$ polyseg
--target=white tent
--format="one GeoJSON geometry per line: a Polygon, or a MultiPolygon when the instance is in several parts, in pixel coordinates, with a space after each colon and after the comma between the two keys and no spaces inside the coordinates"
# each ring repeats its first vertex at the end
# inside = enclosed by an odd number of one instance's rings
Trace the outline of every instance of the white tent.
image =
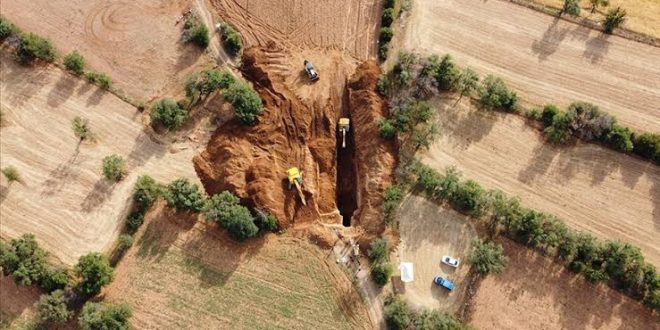
{"type": "Polygon", "coordinates": [[[400,271],[401,279],[402,282],[412,282],[414,278],[413,264],[409,262],[402,262],[399,267],[400,271]]]}

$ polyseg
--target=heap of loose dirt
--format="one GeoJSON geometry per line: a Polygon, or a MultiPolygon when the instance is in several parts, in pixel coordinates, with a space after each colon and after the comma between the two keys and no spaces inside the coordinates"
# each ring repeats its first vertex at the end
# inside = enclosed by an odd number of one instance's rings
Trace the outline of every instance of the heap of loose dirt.
{"type": "Polygon", "coordinates": [[[383,191],[391,181],[395,161],[393,145],[389,145],[378,138],[377,122],[384,115],[385,105],[376,92],[376,82],[381,71],[375,62],[367,62],[361,65],[348,83],[347,102],[342,102],[342,98],[332,88],[325,102],[316,102],[312,105],[305,104],[285,82],[285,77],[268,67],[272,49],[251,48],[244,52],[242,69],[245,77],[253,83],[264,104],[264,112],[255,126],[242,126],[233,120],[218,128],[204,152],[193,159],[196,170],[207,192],[213,194],[226,190],[232,191],[250,206],[267,210],[277,217],[281,227],[287,228],[297,223],[308,223],[320,220],[327,223],[340,223],[336,200],[337,156],[336,124],[340,116],[352,115],[352,128],[355,135],[355,155],[357,187],[354,198],[358,201],[353,222],[371,233],[382,232],[380,213],[383,191]],[[303,189],[308,206],[303,206],[295,190],[289,190],[286,174],[287,169],[294,166],[303,170],[305,183],[303,189]],[[350,105],[349,109],[342,108],[350,105]]]}

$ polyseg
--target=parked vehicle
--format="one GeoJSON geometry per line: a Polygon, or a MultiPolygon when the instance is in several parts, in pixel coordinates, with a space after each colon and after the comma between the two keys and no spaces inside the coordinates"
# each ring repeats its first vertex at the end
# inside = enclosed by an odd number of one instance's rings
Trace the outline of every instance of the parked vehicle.
{"type": "Polygon", "coordinates": [[[456,268],[459,266],[459,260],[454,258],[450,256],[443,256],[441,260],[442,263],[450,266],[456,268]]]}
{"type": "Polygon", "coordinates": [[[434,281],[435,284],[445,288],[451,291],[453,290],[455,286],[453,282],[440,276],[436,276],[433,281],[434,281]]]}

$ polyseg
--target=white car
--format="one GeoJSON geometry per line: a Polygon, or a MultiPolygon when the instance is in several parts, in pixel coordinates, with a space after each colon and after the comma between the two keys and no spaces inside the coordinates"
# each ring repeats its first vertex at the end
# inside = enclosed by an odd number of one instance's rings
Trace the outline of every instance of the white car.
{"type": "Polygon", "coordinates": [[[450,256],[443,256],[441,260],[441,262],[445,264],[453,267],[456,268],[458,267],[460,262],[456,259],[450,256]]]}

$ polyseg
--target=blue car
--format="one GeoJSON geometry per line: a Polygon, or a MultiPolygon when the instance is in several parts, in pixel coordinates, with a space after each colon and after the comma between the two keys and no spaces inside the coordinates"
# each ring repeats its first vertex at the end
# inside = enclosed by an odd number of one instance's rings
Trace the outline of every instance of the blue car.
{"type": "Polygon", "coordinates": [[[440,276],[436,276],[433,281],[434,281],[435,284],[445,288],[451,291],[454,289],[454,283],[440,276]]]}

